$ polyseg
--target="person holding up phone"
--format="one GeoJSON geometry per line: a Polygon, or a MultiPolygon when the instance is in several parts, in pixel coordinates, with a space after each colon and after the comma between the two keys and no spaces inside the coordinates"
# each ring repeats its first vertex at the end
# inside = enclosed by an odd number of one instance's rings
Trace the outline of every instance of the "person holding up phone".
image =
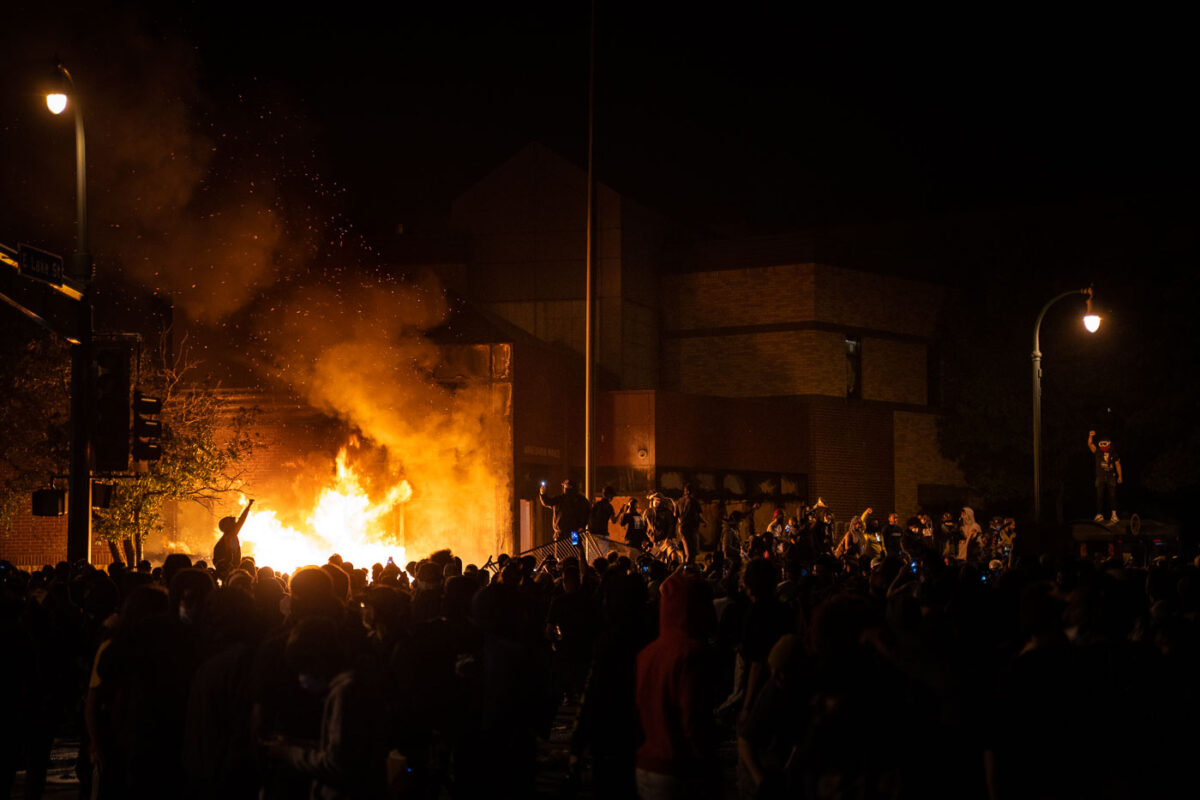
{"type": "Polygon", "coordinates": [[[540,484],[539,501],[545,507],[553,511],[552,523],[555,541],[570,542],[573,531],[576,535],[587,527],[591,506],[587,499],[579,492],[576,483],[568,477],[562,481],[562,494],[551,497],[547,496],[545,483],[540,484]]]}

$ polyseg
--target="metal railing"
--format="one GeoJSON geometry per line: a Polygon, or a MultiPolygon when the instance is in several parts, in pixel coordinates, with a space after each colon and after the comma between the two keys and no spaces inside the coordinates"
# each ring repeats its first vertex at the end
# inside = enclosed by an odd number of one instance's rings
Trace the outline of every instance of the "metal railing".
{"type": "MultiPolygon", "coordinates": [[[[557,540],[514,554],[512,558],[521,558],[528,555],[532,556],[540,562],[551,555],[560,563],[566,558],[572,556],[580,558],[590,564],[597,558],[607,558],[611,551],[626,556],[636,563],[641,558],[654,558],[636,546],[613,540],[606,536],[592,534],[586,531],[580,534],[578,545],[574,545],[567,539],[557,540]]],[[[494,557],[489,557],[483,568],[494,572],[500,568],[494,557]]]]}

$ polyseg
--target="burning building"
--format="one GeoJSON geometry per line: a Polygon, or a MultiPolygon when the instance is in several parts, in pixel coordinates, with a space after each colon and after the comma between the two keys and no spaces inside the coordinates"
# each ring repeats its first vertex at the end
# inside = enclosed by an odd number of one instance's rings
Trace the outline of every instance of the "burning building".
{"type": "MultiPolygon", "coordinates": [[[[550,537],[549,516],[535,501],[539,483],[583,478],[584,172],[545,148],[532,144],[462,194],[434,236],[409,229],[381,259],[410,276],[344,274],[282,279],[226,317],[180,311],[174,323],[222,385],[231,407],[257,407],[261,445],[245,465],[241,497],[217,508],[179,506],[169,517],[164,542],[147,544],[149,554],[173,549],[206,555],[217,537],[217,521],[250,498],[257,500],[245,531],[248,551],[281,568],[322,560],[334,551],[358,565],[413,558],[447,545],[473,562],[540,544],[550,537]]],[[[936,322],[946,293],[940,286],[833,265],[855,261],[792,239],[712,240],[690,234],[603,184],[597,202],[597,318],[596,479],[626,497],[677,491],[689,480],[706,500],[770,515],[772,508],[820,498],[844,516],[868,506],[908,514],[954,502],[966,493],[960,472],[937,451],[936,322]]],[[[55,558],[47,554],[13,559],[26,564],[55,558]]]]}

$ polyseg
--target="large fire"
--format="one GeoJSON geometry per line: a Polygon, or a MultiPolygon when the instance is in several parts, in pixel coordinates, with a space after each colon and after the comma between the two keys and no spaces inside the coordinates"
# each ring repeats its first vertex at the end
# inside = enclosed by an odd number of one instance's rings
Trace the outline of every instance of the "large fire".
{"type": "MultiPolygon", "coordinates": [[[[404,547],[399,542],[402,535],[400,509],[412,496],[412,486],[404,479],[386,489],[381,498],[373,501],[364,487],[359,475],[349,463],[347,448],[341,448],[336,461],[336,475],[331,484],[321,490],[306,518],[306,527],[300,530],[278,520],[277,513],[258,498],[240,535],[244,555],[253,556],[258,566],[271,566],[277,570],[290,572],[301,566],[325,563],[334,552],[357,567],[387,562],[389,557],[402,567],[407,561],[404,547]]],[[[243,509],[248,501],[244,497],[241,504],[243,509]]]]}

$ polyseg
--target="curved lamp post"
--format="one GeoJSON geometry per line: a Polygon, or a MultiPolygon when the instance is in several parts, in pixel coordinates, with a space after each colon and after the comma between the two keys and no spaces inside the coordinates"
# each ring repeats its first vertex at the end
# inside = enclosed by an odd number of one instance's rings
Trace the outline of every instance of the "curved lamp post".
{"type": "Polygon", "coordinates": [[[1069,291],[1054,297],[1043,306],[1036,320],[1033,338],[1032,363],[1033,403],[1033,455],[1034,523],[1040,522],[1041,497],[1041,375],[1041,354],[1039,344],[1040,326],[1045,315],[1052,305],[1065,298],[1083,294],[1086,298],[1085,312],[1083,322],[1086,330],[1093,333],[1099,329],[1101,319],[1091,308],[1093,290],[1090,286],[1083,289],[1069,291]]]}
{"type": "Polygon", "coordinates": [[[91,476],[92,442],[91,402],[94,395],[92,372],[93,351],[92,334],[92,307],[88,285],[93,275],[87,228],[86,155],[84,127],[79,99],[70,74],[61,61],[55,59],[55,90],[46,95],[47,108],[58,116],[70,106],[74,116],[76,136],[77,243],[70,276],[76,281],[83,296],[78,305],[81,320],[79,342],[71,347],[70,452],[67,551],[68,561],[91,560],[91,476]]]}
{"type": "Polygon", "coordinates": [[[55,115],[61,115],[69,106],[74,116],[76,139],[76,188],[77,210],[77,246],[71,275],[82,283],[91,279],[91,259],[89,249],[87,224],[86,155],[86,145],[83,119],[79,100],[70,74],[62,62],[55,59],[56,90],[46,94],[47,108],[55,115]]]}

